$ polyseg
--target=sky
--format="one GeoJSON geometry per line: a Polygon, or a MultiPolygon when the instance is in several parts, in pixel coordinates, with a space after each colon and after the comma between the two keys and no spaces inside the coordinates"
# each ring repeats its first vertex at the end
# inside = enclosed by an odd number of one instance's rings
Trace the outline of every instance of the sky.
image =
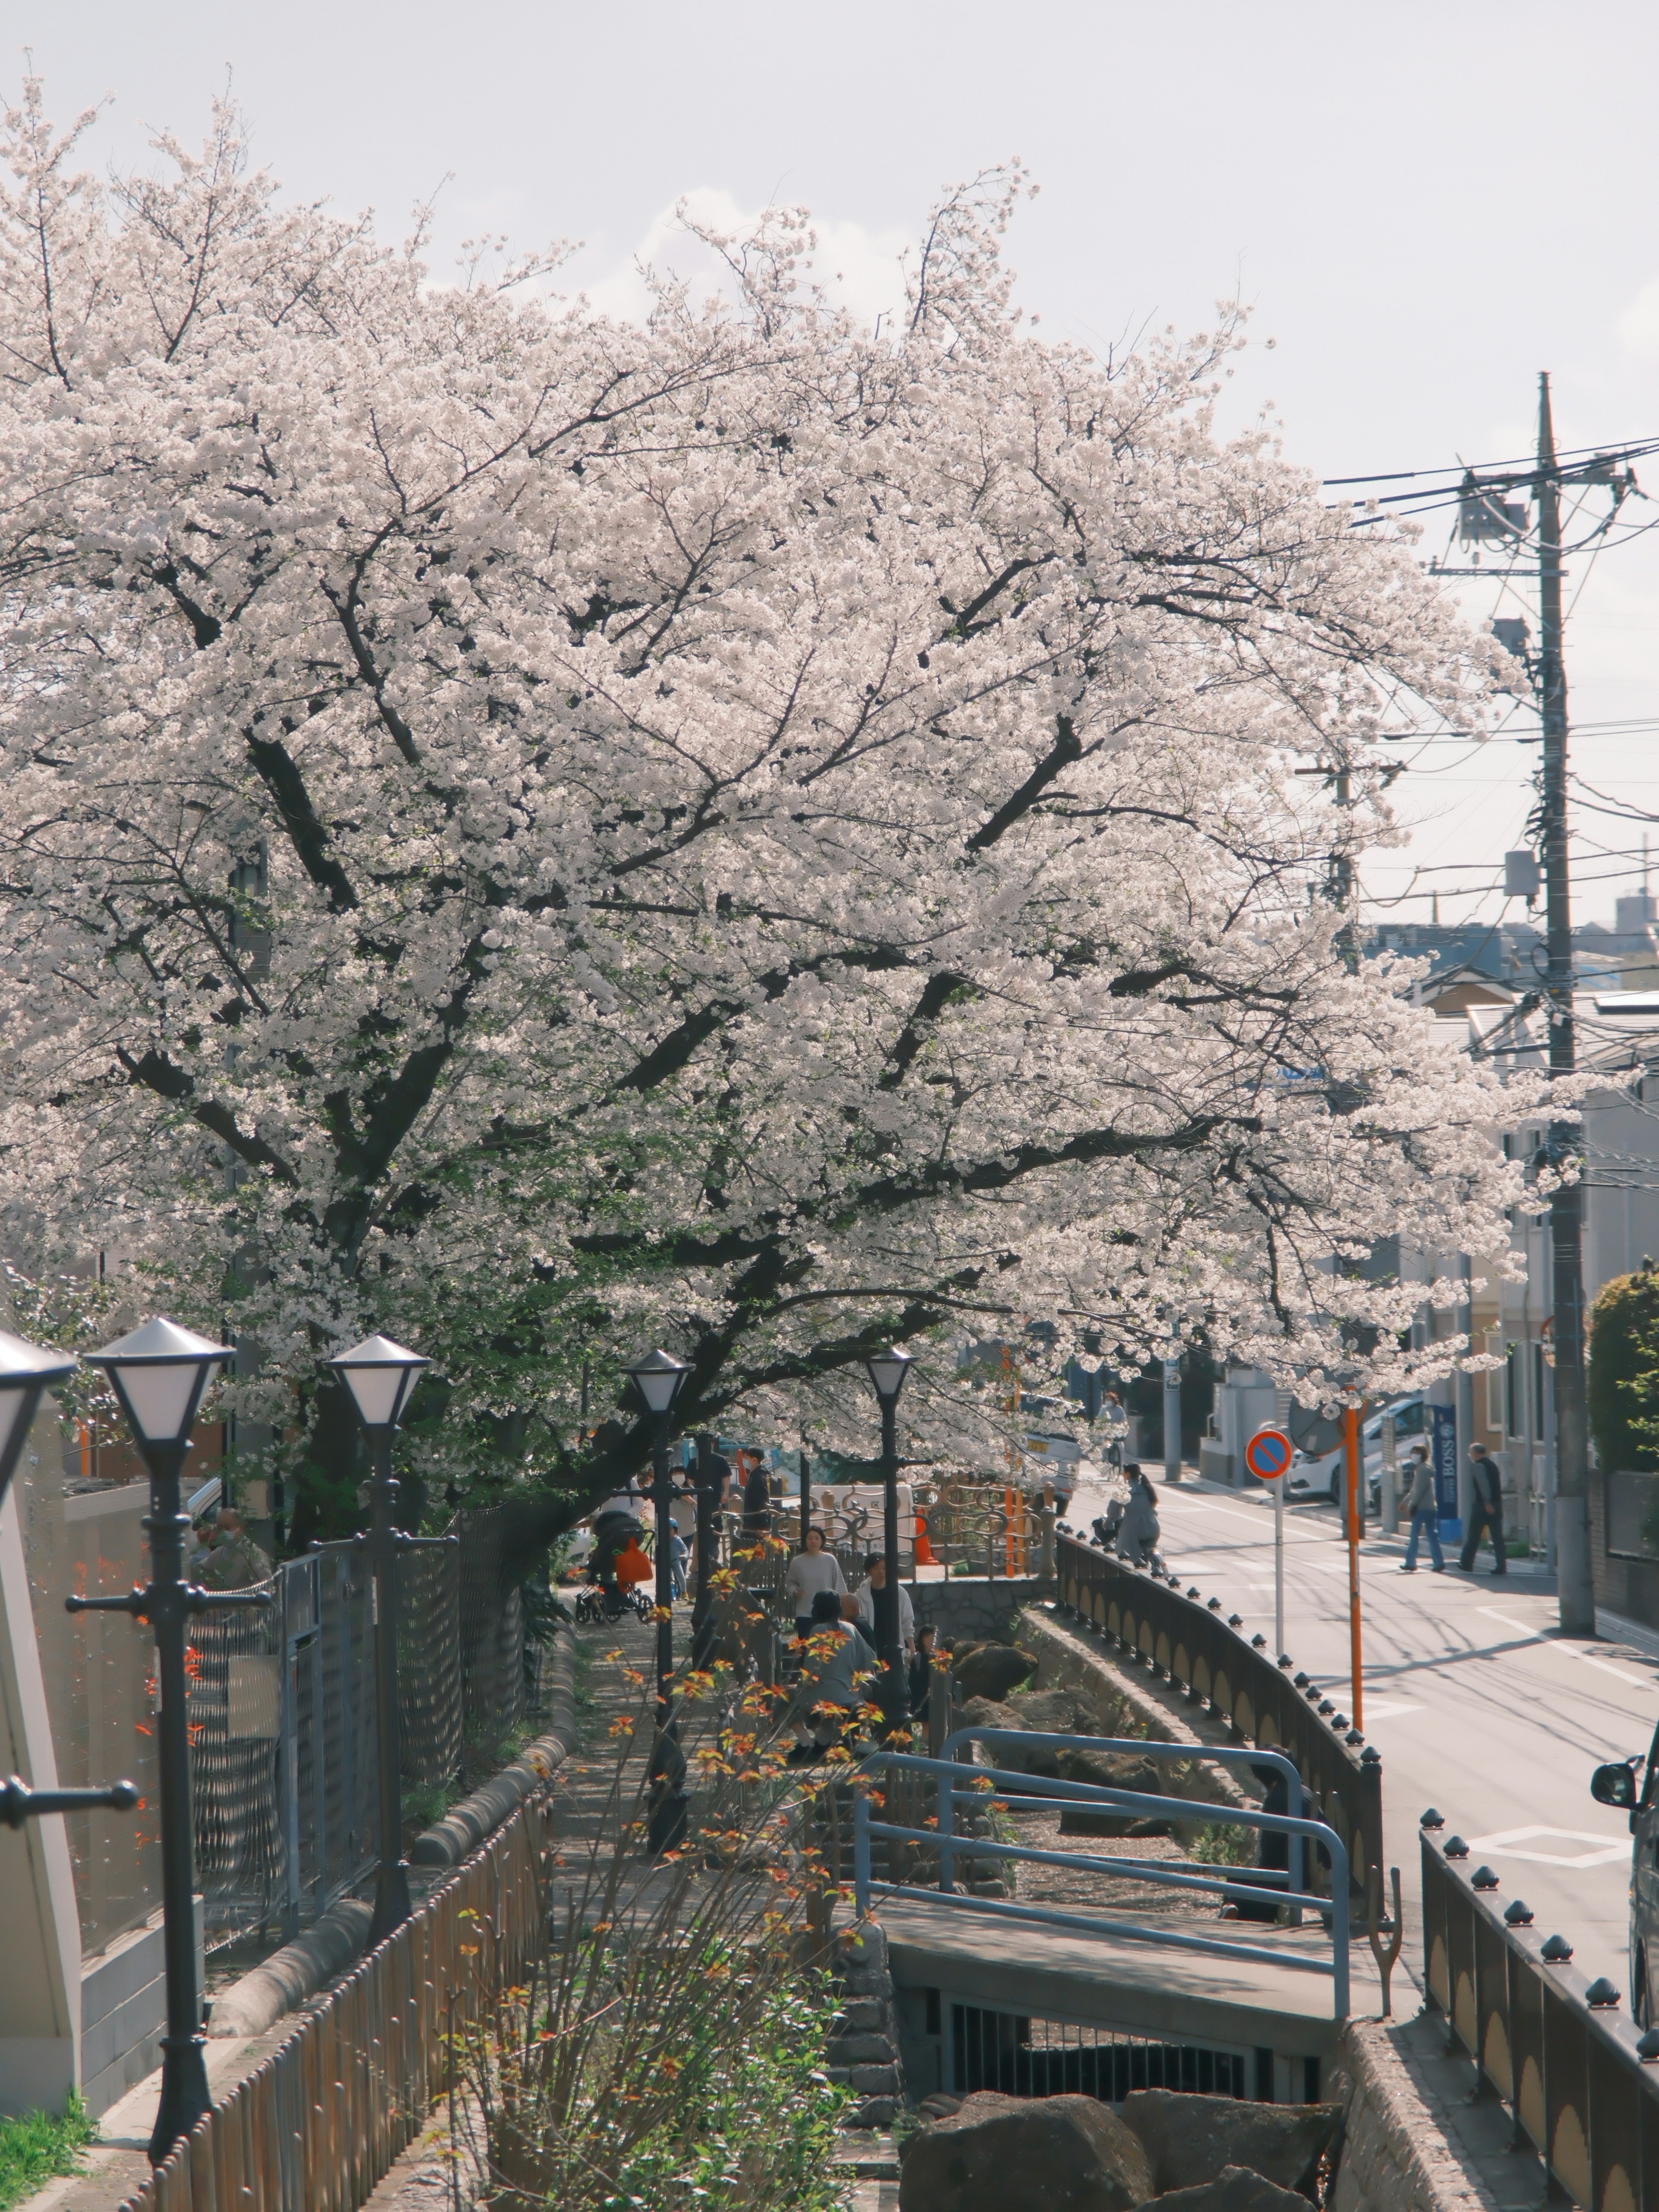
{"type": "MultiPolygon", "coordinates": [[[[430,264],[441,273],[471,237],[576,242],[565,281],[623,313],[639,298],[638,258],[679,266],[675,204],[732,225],[769,203],[807,204],[849,303],[871,314],[900,295],[895,264],[941,187],[1018,155],[1042,187],[1007,239],[1021,301],[1048,337],[1120,348],[1146,326],[1212,327],[1218,298],[1244,301],[1254,338],[1227,400],[1236,423],[1269,406],[1290,457],[1328,477],[1511,459],[1534,444],[1539,371],[1549,370],[1562,449],[1659,438],[1659,152],[1651,112],[1659,27],[1652,0],[1255,1],[1253,4],[901,0],[599,9],[518,0],[328,1],[0,0],[0,86],[14,95],[31,56],[57,119],[109,98],[89,147],[98,164],[142,166],[155,129],[196,140],[228,76],[251,121],[253,154],[293,195],[377,212],[383,236],[401,241],[416,204],[436,196],[430,264]]],[[[1575,786],[1575,915],[1611,917],[1614,893],[1640,887],[1643,826],[1592,808],[1659,811],[1659,531],[1569,559],[1567,649],[1575,786]]],[[[1516,709],[1507,733],[1477,748],[1439,740],[1412,748],[1394,794],[1409,844],[1367,854],[1361,881],[1378,917],[1425,920],[1522,918],[1498,888],[1503,851],[1522,842],[1538,754],[1531,712],[1516,709]]],[[[1468,579],[1455,586],[1470,619],[1536,611],[1530,593],[1468,579]]],[[[1651,491],[1626,507],[1620,530],[1659,520],[1659,453],[1651,491]]],[[[1447,514],[1428,517],[1419,555],[1446,556],[1447,514]]],[[[1578,530],[1606,511],[1595,495],[1578,530]]]]}

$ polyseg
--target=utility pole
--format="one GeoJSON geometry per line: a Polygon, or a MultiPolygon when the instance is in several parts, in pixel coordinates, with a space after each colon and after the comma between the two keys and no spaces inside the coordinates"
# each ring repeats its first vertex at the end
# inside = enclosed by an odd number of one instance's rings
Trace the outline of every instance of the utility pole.
{"type": "MultiPolygon", "coordinates": [[[[1540,673],[1542,729],[1541,823],[1547,911],[1547,965],[1544,995],[1548,1024],[1548,1066],[1553,1079],[1571,1076],[1576,1066],[1567,810],[1567,714],[1562,618],[1559,475],[1553,439],[1549,378],[1540,376],[1537,487],[1540,546],[1540,673]]],[[[1557,1493],[1557,1566],[1559,1626],[1571,1635],[1595,1633],[1588,1515],[1588,1468],[1583,1336],[1583,1186],[1576,1181],[1553,1192],[1551,1208],[1557,1493]]],[[[1575,1125],[1555,1119],[1549,1127],[1546,1152],[1553,1167],[1576,1158],[1580,1142],[1575,1125]]]]}

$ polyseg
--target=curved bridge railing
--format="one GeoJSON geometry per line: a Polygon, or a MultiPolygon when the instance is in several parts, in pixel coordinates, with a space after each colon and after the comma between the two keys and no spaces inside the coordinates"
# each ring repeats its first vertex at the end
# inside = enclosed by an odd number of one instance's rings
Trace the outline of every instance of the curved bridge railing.
{"type": "Polygon", "coordinates": [[[1061,1605],[1223,1721],[1240,1741],[1280,1752],[1294,1763],[1322,1817],[1341,1838],[1353,1885],[1364,1897],[1370,1868],[1382,1868],[1382,1762],[1343,1713],[1283,1655],[1272,1655],[1263,1637],[1246,1638],[1237,1615],[1224,1617],[1219,1599],[1208,1599],[1066,1533],[1056,1538],[1057,1593],[1061,1605]]]}

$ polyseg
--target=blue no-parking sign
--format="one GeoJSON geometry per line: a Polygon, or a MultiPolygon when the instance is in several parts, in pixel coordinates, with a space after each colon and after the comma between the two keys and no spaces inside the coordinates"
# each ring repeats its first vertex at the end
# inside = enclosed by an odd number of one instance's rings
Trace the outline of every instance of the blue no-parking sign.
{"type": "Polygon", "coordinates": [[[1290,1464],[1292,1450],[1291,1439],[1280,1430],[1269,1426],[1257,1431],[1248,1442],[1244,1454],[1246,1466],[1253,1474],[1265,1480],[1272,1480],[1284,1473],[1290,1464]]]}

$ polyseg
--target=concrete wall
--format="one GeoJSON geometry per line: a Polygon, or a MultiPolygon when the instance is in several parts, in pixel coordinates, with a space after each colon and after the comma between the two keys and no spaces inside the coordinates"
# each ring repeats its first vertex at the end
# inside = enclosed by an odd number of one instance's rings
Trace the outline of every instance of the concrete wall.
{"type": "MultiPolygon", "coordinates": [[[[63,1815],[26,1821],[20,1831],[0,1826],[0,1948],[5,1996],[0,2012],[0,2114],[13,2116],[40,2108],[58,2112],[80,2077],[80,1935],[72,1871],[63,1815]]],[[[24,1563],[17,1494],[14,1489],[0,1506],[0,1772],[14,1773],[36,1788],[58,1787],[45,1687],[24,1563]]]]}

